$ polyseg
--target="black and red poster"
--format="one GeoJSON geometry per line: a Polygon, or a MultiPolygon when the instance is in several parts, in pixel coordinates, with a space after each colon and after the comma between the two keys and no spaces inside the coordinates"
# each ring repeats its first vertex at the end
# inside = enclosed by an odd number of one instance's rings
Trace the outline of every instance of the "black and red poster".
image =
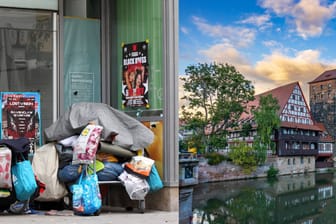
{"type": "Polygon", "coordinates": [[[23,137],[26,137],[40,145],[41,138],[40,137],[40,97],[39,93],[33,92],[1,92],[1,103],[2,107],[1,112],[1,139],[15,139],[23,137]]]}
{"type": "Polygon", "coordinates": [[[123,107],[149,107],[148,96],[148,78],[149,74],[148,51],[148,41],[143,41],[145,42],[140,42],[127,44],[123,44],[122,49],[122,97],[122,101],[123,107]]]}

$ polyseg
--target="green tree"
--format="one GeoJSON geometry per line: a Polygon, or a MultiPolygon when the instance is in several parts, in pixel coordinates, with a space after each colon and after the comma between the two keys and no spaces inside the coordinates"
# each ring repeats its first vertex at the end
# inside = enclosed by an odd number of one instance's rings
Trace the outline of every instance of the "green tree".
{"type": "Polygon", "coordinates": [[[262,164],[265,162],[267,154],[267,150],[275,151],[275,144],[271,137],[273,133],[274,135],[275,130],[279,128],[280,124],[280,118],[278,114],[279,106],[277,99],[270,94],[265,96],[260,96],[259,102],[259,106],[253,111],[254,119],[257,125],[257,134],[256,138],[254,142],[254,148],[256,152],[257,156],[258,164],[262,164]]]}
{"type": "Polygon", "coordinates": [[[257,162],[256,155],[252,147],[248,146],[247,143],[243,142],[239,142],[238,145],[232,146],[230,152],[229,151],[229,156],[233,163],[242,167],[244,172],[245,173],[249,174],[254,171],[255,171],[257,166],[257,162]]]}
{"type": "Polygon", "coordinates": [[[201,145],[196,146],[200,149],[206,147],[216,149],[225,147],[226,141],[227,129],[236,126],[238,119],[244,110],[247,102],[254,99],[254,88],[250,81],[246,80],[243,75],[236,70],[235,67],[227,64],[218,64],[214,63],[210,64],[205,63],[200,65],[200,64],[188,66],[185,71],[187,76],[181,78],[184,82],[183,86],[186,93],[182,99],[186,99],[187,105],[182,106],[182,116],[188,128],[194,131],[196,138],[201,140],[201,145]]]}

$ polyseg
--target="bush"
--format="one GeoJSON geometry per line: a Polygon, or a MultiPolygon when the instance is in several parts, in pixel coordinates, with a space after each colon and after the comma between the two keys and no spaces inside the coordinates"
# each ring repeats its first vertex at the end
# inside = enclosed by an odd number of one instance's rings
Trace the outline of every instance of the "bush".
{"type": "Polygon", "coordinates": [[[246,143],[242,142],[241,141],[238,145],[231,147],[231,149],[229,153],[229,157],[232,159],[233,163],[242,167],[244,172],[244,173],[249,174],[253,171],[255,171],[257,166],[257,160],[256,155],[252,147],[248,146],[246,143]]]}
{"type": "Polygon", "coordinates": [[[208,159],[208,164],[211,165],[217,165],[223,161],[225,161],[229,159],[225,156],[221,154],[214,152],[210,153],[207,153],[204,157],[208,159]]]}
{"type": "Polygon", "coordinates": [[[274,167],[272,164],[271,166],[267,172],[267,177],[270,178],[276,178],[279,172],[279,170],[275,168],[274,167]]]}

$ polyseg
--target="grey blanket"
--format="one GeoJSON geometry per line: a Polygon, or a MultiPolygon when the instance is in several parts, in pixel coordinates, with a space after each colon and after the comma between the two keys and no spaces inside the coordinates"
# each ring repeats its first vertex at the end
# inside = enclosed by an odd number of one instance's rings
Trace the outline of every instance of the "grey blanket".
{"type": "Polygon", "coordinates": [[[104,141],[111,141],[111,143],[134,151],[145,148],[154,141],[154,133],[139,121],[123,112],[113,108],[107,104],[99,103],[75,103],[55,122],[44,130],[46,141],[58,141],[77,134],[80,134],[81,131],[89,122],[94,121],[94,123],[103,126],[103,131],[101,136],[104,141]]]}

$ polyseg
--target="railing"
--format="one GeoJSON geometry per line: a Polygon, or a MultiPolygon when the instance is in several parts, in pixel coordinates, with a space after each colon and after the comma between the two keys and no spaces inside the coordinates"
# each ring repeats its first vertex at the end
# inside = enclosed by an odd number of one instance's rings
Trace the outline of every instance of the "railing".
{"type": "Polygon", "coordinates": [[[318,154],[333,154],[333,150],[331,149],[319,149],[318,152],[318,154]]]}
{"type": "Polygon", "coordinates": [[[281,156],[314,156],[318,154],[318,150],[316,149],[295,149],[291,148],[293,149],[278,149],[278,155],[281,156]]]}
{"type": "Polygon", "coordinates": [[[197,160],[198,158],[197,159],[197,154],[193,153],[183,152],[185,153],[179,153],[179,158],[180,162],[182,160],[197,160]]]}
{"type": "Polygon", "coordinates": [[[278,140],[292,140],[301,141],[314,142],[318,142],[320,138],[319,136],[315,136],[299,135],[286,135],[282,134],[278,136],[278,140]]]}
{"type": "Polygon", "coordinates": [[[254,137],[249,136],[247,137],[230,137],[227,139],[229,142],[238,141],[253,141],[254,139],[254,137]]]}

